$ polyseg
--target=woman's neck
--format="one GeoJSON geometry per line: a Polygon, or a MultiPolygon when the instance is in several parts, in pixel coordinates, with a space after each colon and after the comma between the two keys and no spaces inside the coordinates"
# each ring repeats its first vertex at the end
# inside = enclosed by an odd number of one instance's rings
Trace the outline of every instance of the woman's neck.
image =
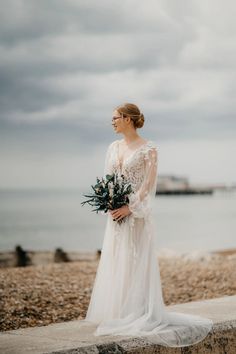
{"type": "Polygon", "coordinates": [[[123,137],[124,142],[128,145],[132,143],[142,139],[136,132],[126,132],[124,135],[124,139],[123,137]]]}

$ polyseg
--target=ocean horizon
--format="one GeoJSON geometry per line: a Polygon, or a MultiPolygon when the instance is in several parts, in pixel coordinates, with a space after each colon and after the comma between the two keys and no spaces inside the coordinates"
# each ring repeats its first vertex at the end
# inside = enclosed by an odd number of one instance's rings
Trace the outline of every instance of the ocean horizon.
{"type": "MultiPolygon", "coordinates": [[[[18,243],[24,248],[30,250],[54,250],[58,247],[62,247],[66,251],[80,251],[91,252],[102,248],[104,234],[107,215],[93,212],[89,206],[80,204],[84,199],[85,190],[77,189],[0,189],[0,251],[12,251],[18,243]]],[[[157,250],[163,248],[174,250],[178,252],[211,251],[236,247],[236,192],[221,192],[217,191],[210,195],[200,195],[170,196],[156,195],[153,211],[156,231],[155,242],[157,250]]]]}

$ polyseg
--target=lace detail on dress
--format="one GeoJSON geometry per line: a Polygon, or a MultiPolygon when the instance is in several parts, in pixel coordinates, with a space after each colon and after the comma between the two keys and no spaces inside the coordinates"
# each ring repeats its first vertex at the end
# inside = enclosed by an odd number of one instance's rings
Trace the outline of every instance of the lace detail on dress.
{"type": "Polygon", "coordinates": [[[107,154],[104,174],[109,173],[122,173],[130,184],[132,185],[133,193],[129,197],[130,202],[129,207],[132,213],[125,219],[129,222],[131,229],[134,225],[134,218],[145,218],[146,222],[150,216],[151,206],[151,199],[155,196],[157,180],[157,146],[154,141],[150,140],[140,146],[136,149],[123,161],[122,168],[120,168],[118,152],[118,148],[119,140],[115,140],[108,148],[108,152],[107,154]]]}
{"type": "Polygon", "coordinates": [[[117,140],[112,143],[111,148],[115,148],[111,153],[110,160],[110,164],[111,172],[122,172],[132,186],[135,192],[137,191],[141,184],[144,178],[145,170],[145,160],[149,159],[147,152],[154,148],[157,149],[156,145],[153,141],[149,141],[139,147],[126,159],[123,162],[122,170],[120,170],[118,160],[118,145],[119,141],[117,140]]]}

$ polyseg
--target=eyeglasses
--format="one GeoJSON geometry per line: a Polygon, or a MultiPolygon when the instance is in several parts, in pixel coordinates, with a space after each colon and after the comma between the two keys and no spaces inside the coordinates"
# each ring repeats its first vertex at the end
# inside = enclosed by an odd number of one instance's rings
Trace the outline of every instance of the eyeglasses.
{"type": "MultiPolygon", "coordinates": [[[[112,122],[116,121],[118,119],[123,118],[127,118],[123,116],[123,115],[121,116],[116,116],[112,117],[112,122]]],[[[132,116],[131,119],[132,120],[133,120],[132,116]]]]}
{"type": "Polygon", "coordinates": [[[113,118],[112,116],[112,121],[114,121],[120,118],[123,118],[123,116],[114,116],[113,118]]]}

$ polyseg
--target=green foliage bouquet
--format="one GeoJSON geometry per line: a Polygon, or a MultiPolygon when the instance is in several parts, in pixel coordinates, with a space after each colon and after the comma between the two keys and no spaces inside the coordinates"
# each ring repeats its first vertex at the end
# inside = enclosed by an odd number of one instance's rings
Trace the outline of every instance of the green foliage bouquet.
{"type": "MultiPolygon", "coordinates": [[[[97,176],[97,183],[93,186],[92,184],[91,186],[93,190],[93,194],[82,194],[86,197],[89,198],[81,203],[83,207],[83,205],[87,203],[92,206],[97,208],[91,210],[98,212],[100,211],[105,213],[109,210],[116,209],[128,204],[129,200],[128,196],[132,191],[131,183],[130,185],[126,180],[123,174],[112,173],[114,174],[107,174],[105,177],[100,179],[97,176]]],[[[118,223],[120,223],[126,218],[122,218],[124,219],[118,220],[118,223]]]]}

